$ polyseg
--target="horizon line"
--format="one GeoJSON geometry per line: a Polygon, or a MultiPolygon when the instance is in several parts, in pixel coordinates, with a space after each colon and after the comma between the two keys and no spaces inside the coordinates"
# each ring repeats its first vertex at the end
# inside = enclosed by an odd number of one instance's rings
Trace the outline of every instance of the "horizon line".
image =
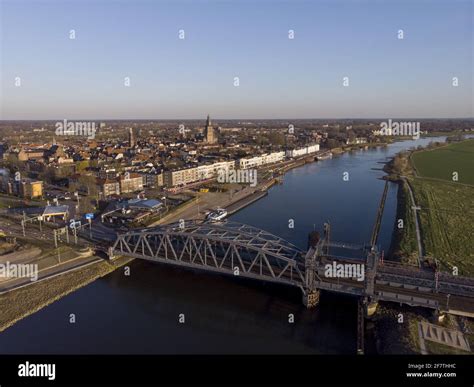
{"type": "MultiPolygon", "coordinates": [[[[349,117],[339,118],[332,118],[328,117],[318,118],[312,117],[314,118],[222,118],[209,116],[213,119],[211,120],[232,121],[242,120],[255,121],[271,120],[275,121],[304,120],[351,120],[355,121],[360,120],[401,119],[435,120],[474,120],[474,116],[468,117],[406,117],[402,116],[380,117],[373,117],[353,118],[349,117]]],[[[193,121],[206,120],[206,118],[129,118],[86,118],[62,118],[61,121],[65,119],[72,121],[88,120],[89,121],[193,121]]],[[[41,121],[47,122],[48,121],[58,121],[58,118],[48,118],[46,119],[0,119],[0,122],[11,122],[20,121],[24,122],[41,121]]]]}

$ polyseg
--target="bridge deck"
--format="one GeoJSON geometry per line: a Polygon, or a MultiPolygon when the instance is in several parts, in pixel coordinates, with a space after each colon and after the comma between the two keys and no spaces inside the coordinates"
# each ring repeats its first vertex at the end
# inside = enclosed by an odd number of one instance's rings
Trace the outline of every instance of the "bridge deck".
{"type": "Polygon", "coordinates": [[[160,227],[135,230],[119,235],[112,248],[113,254],[124,255],[163,263],[171,264],[257,279],[264,281],[276,282],[299,287],[305,292],[320,289],[362,297],[369,297],[374,300],[380,300],[469,314],[474,313],[474,279],[441,273],[436,276],[434,272],[393,263],[377,264],[378,258],[375,250],[367,251],[367,246],[334,242],[328,245],[358,249],[364,253],[360,258],[340,257],[322,254],[322,243],[315,248],[311,248],[306,252],[281,238],[258,228],[234,222],[220,222],[216,223],[188,221],[183,224],[176,223],[160,227]],[[348,278],[328,278],[325,274],[325,265],[332,262],[347,264],[358,263],[365,266],[366,274],[364,281],[348,278]]]}

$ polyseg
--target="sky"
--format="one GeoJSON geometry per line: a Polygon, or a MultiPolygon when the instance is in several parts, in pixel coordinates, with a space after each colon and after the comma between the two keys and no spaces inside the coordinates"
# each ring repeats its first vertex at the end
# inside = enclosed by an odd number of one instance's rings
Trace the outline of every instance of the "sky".
{"type": "Polygon", "coordinates": [[[402,1],[314,0],[310,1],[230,0],[119,1],[111,0],[66,0],[48,1],[0,0],[1,4],[1,70],[0,119],[187,119],[202,118],[209,114],[216,119],[251,118],[445,118],[473,117],[473,8],[474,0],[418,0],[402,1]],[[458,78],[458,87],[453,87],[453,76],[458,78]],[[70,39],[70,30],[75,30],[75,39],[70,39]],[[179,39],[179,30],[184,30],[184,39],[179,39]],[[289,40],[289,30],[294,30],[294,38],[289,40]],[[403,39],[398,39],[398,30],[403,30],[403,39]],[[125,86],[125,77],[130,78],[130,86],[125,86]],[[349,85],[343,86],[344,77],[348,77],[349,85]]]}

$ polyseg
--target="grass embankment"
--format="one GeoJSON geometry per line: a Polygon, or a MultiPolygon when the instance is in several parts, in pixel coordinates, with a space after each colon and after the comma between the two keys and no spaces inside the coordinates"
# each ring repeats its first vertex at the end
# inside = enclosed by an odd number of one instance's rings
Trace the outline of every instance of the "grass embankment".
{"type": "Polygon", "coordinates": [[[80,269],[15,290],[0,296],[0,332],[12,325],[23,318],[36,312],[48,305],[68,294],[110,273],[128,261],[120,259],[113,263],[106,261],[99,262],[80,269]]]}
{"type": "MultiPolygon", "coordinates": [[[[377,352],[381,354],[421,354],[419,326],[419,322],[424,321],[429,323],[433,323],[433,318],[432,311],[425,309],[403,307],[392,304],[380,304],[373,320],[376,325],[376,340],[377,352]]],[[[428,340],[424,340],[425,349],[430,354],[440,355],[445,354],[454,354],[458,355],[467,354],[472,354],[474,335],[474,322],[465,318],[466,329],[469,333],[463,332],[464,336],[468,339],[471,349],[471,353],[466,351],[448,346],[440,343],[436,343],[428,340]]],[[[453,329],[459,329],[456,316],[447,315],[444,321],[436,324],[442,327],[453,329]]]]}
{"type": "Polygon", "coordinates": [[[408,188],[407,183],[403,181],[399,181],[399,186],[397,196],[397,213],[398,215],[395,224],[392,242],[391,250],[389,254],[392,258],[403,263],[416,265],[418,262],[418,253],[415,224],[411,200],[408,188]],[[403,221],[402,227],[399,227],[399,218],[403,221]]]}
{"type": "Polygon", "coordinates": [[[383,169],[387,174],[386,178],[391,181],[395,182],[399,185],[397,195],[397,216],[395,222],[391,245],[389,253],[389,257],[407,264],[418,264],[418,253],[416,237],[415,221],[412,207],[413,205],[406,180],[400,178],[400,176],[408,177],[413,175],[413,171],[409,161],[409,153],[399,153],[390,162],[385,165],[383,169]],[[401,219],[403,223],[399,228],[401,219]]]}
{"type": "MultiPolygon", "coordinates": [[[[376,325],[376,342],[377,352],[381,354],[416,354],[420,353],[420,349],[417,322],[418,316],[402,307],[391,304],[380,304],[374,318],[374,322],[376,325]],[[400,315],[403,315],[403,323],[399,323],[400,315]]],[[[424,318],[429,317],[427,312],[424,318]]]]}
{"type": "MultiPolygon", "coordinates": [[[[469,185],[474,183],[474,140],[467,140],[462,142],[452,144],[428,150],[417,151],[410,155],[407,153],[399,155],[387,166],[386,170],[392,178],[396,179],[400,176],[406,176],[413,190],[417,206],[422,209],[418,210],[422,240],[425,256],[437,258],[443,270],[451,271],[454,265],[459,268],[459,275],[474,276],[474,231],[472,226],[474,222],[474,187],[469,185]],[[453,172],[458,172],[459,181],[452,181],[453,172]]],[[[416,246],[416,240],[411,200],[406,185],[401,181],[397,218],[404,219],[404,229],[395,231],[394,255],[403,261],[412,262],[417,253],[416,246]]]]}

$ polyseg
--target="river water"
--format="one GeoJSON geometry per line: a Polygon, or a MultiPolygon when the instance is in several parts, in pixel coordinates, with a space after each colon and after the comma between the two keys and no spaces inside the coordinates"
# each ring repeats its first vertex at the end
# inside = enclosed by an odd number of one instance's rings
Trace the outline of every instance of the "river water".
{"type": "MultiPolygon", "coordinates": [[[[121,269],[80,289],[19,322],[0,334],[0,353],[88,354],[97,353],[145,354],[218,353],[300,353],[353,354],[356,350],[356,299],[322,292],[320,303],[316,309],[307,310],[302,306],[300,289],[182,269],[136,260],[130,264],[131,274],[127,277],[121,269]],[[68,319],[71,313],[75,314],[76,322],[72,325],[68,319]],[[294,314],[294,324],[288,321],[289,314],[294,314]],[[180,314],[184,314],[184,323],[178,322],[180,314]]],[[[231,219],[264,229],[282,237],[302,248],[306,248],[307,234],[315,228],[321,231],[323,222],[331,222],[331,240],[359,243],[369,242],[384,185],[382,163],[401,150],[445,139],[440,137],[399,142],[386,147],[348,153],[292,170],[285,175],[283,184],[270,189],[269,195],[234,215],[231,219]],[[349,173],[348,182],[342,178],[345,172],[349,173]],[[289,219],[294,220],[294,228],[289,228],[289,219]]],[[[378,244],[381,249],[388,251],[395,220],[397,185],[390,183],[378,244]]]]}

